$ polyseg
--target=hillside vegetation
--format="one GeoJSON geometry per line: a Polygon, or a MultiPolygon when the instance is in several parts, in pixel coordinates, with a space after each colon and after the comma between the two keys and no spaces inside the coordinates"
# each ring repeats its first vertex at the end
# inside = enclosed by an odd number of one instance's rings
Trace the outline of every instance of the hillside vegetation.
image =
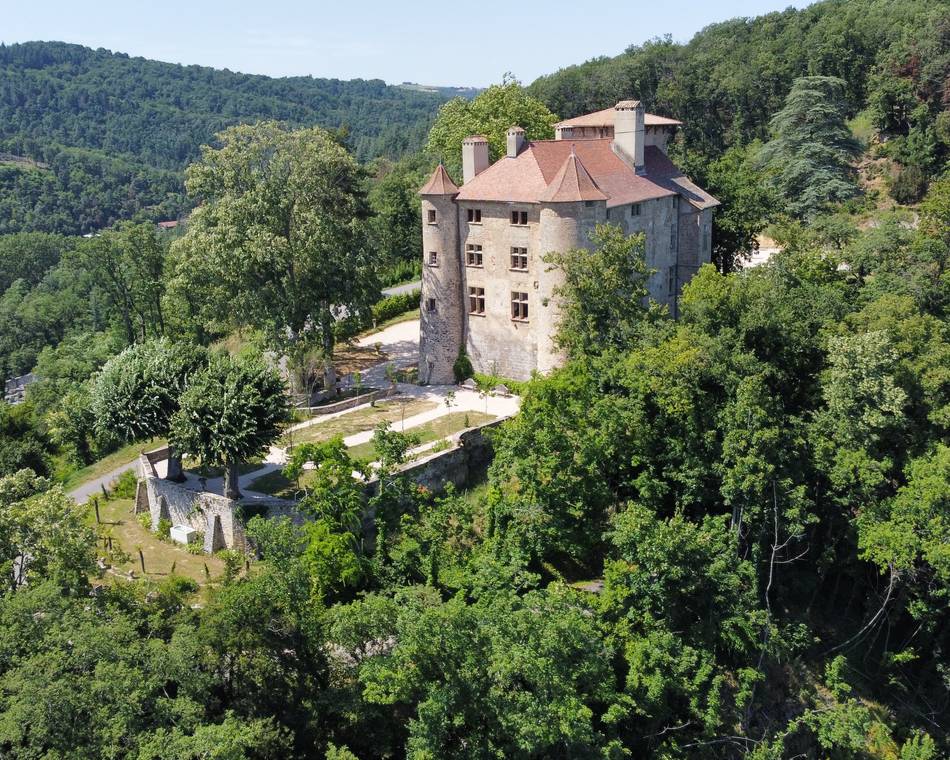
{"type": "Polygon", "coordinates": [[[70,234],[90,232],[142,212],[150,218],[173,218],[187,207],[181,182],[184,166],[198,158],[201,145],[212,143],[215,134],[229,125],[275,119],[294,125],[342,129],[354,153],[363,160],[383,155],[396,158],[420,148],[439,104],[449,97],[444,92],[387,85],[380,80],[336,80],[299,77],[277,79],[197,66],[182,66],[56,42],[32,42],[0,47],[0,152],[46,163],[48,168],[0,163],[0,232],[37,230],[70,234]]]}

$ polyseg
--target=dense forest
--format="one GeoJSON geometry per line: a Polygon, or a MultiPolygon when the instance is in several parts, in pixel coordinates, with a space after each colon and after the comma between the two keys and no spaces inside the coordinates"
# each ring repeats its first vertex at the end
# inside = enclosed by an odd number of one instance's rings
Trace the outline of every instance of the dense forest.
{"type": "MultiPolygon", "coordinates": [[[[0,370],[41,376],[20,406],[0,405],[0,757],[391,760],[590,758],[680,760],[940,760],[950,750],[950,2],[827,0],[808,7],[714,24],[683,45],[662,39],[552,74],[524,87],[510,77],[470,99],[417,91],[380,90],[404,116],[409,143],[391,142],[382,123],[361,134],[342,114],[373,108],[372,82],[359,98],[343,92],[351,83],[275,80],[146,62],[67,46],[15,46],[16,70],[56,102],[76,73],[73,107],[102,102],[99,132],[26,108],[0,159],[0,220],[0,370]],[[682,291],[678,319],[648,300],[645,238],[600,225],[588,247],[543,256],[565,273],[557,340],[568,358],[563,368],[518,386],[522,409],[491,434],[495,455],[484,481],[439,496],[399,475],[414,437],[381,424],[372,434],[377,463],[361,460],[338,439],[296,446],[280,476],[297,485],[303,522],[243,511],[254,553],[221,552],[201,568],[136,579],[109,576],[97,558],[126,563],[136,547],[115,541],[117,527],[65,492],[112,452],[159,438],[223,474],[223,490],[235,489],[241,463],[261,457],[289,421],[290,394],[316,376],[333,383],[335,353],[380,313],[380,287],[416,275],[421,244],[417,189],[439,156],[457,156],[464,135],[484,133],[497,154],[512,122],[545,139],[556,120],[631,97],[685,122],[670,153],[717,198],[713,258],[682,291]],[[99,85],[136,68],[125,83],[138,104],[127,122],[99,85]],[[159,230],[148,215],[196,209],[177,230],[159,230]],[[781,250],[762,266],[746,266],[764,234],[781,250]],[[335,105],[300,106],[304,92],[336,87],[335,105]],[[353,472],[380,478],[369,494],[353,472]],[[178,128],[191,139],[170,159],[178,128]],[[286,357],[283,379],[265,356],[286,357]]],[[[114,487],[121,505],[135,493],[135,480],[114,487]]]]}
{"type": "Polygon", "coordinates": [[[182,66],[56,42],[33,42],[0,47],[0,155],[0,192],[0,232],[37,231],[84,234],[138,214],[152,219],[175,218],[188,208],[181,183],[183,168],[199,156],[200,146],[212,142],[215,134],[229,125],[275,119],[294,125],[342,129],[354,153],[363,161],[378,156],[397,158],[420,149],[438,106],[448,98],[446,91],[387,85],[379,80],[333,80],[298,77],[278,79],[194,66],[182,66]]]}

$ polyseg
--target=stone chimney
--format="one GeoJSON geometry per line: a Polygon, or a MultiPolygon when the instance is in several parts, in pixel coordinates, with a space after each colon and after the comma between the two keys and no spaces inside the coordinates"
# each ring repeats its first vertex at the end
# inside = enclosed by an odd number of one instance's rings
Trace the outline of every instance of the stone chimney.
{"type": "Polygon", "coordinates": [[[489,166],[489,145],[487,140],[484,136],[476,135],[464,139],[462,145],[463,184],[467,183],[489,166]]]}
{"type": "Polygon", "coordinates": [[[627,100],[619,102],[615,105],[614,138],[612,145],[614,151],[639,174],[644,172],[644,145],[645,141],[644,118],[644,109],[640,101],[627,100]]]}
{"type": "Polygon", "coordinates": [[[507,157],[514,158],[521,152],[525,142],[525,132],[520,126],[511,126],[507,132],[507,157]]]}

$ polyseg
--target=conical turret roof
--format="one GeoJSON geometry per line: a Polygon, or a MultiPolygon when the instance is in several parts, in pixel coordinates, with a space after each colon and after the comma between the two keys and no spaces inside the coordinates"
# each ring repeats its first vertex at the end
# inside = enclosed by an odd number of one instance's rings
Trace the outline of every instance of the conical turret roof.
{"type": "Polygon", "coordinates": [[[568,202],[602,200],[607,200],[608,196],[599,188],[572,148],[571,152],[560,169],[538,199],[542,202],[568,202]]]}
{"type": "Polygon", "coordinates": [[[441,163],[440,163],[424,186],[419,191],[419,195],[454,195],[459,192],[459,187],[454,183],[441,163]]]}

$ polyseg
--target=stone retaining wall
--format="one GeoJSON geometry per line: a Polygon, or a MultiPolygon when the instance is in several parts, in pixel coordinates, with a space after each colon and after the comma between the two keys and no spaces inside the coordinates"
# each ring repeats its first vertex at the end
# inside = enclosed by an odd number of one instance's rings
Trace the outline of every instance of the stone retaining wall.
{"type": "MultiPolygon", "coordinates": [[[[136,512],[144,511],[146,505],[151,517],[151,530],[158,530],[159,520],[166,519],[173,525],[186,525],[204,534],[204,550],[209,553],[226,548],[245,551],[247,544],[242,524],[235,514],[236,501],[217,494],[196,491],[157,476],[154,463],[161,460],[162,449],[142,454],[139,460],[139,467],[142,480],[136,495],[136,512]]],[[[167,448],[163,451],[167,457],[167,448]]]]}

